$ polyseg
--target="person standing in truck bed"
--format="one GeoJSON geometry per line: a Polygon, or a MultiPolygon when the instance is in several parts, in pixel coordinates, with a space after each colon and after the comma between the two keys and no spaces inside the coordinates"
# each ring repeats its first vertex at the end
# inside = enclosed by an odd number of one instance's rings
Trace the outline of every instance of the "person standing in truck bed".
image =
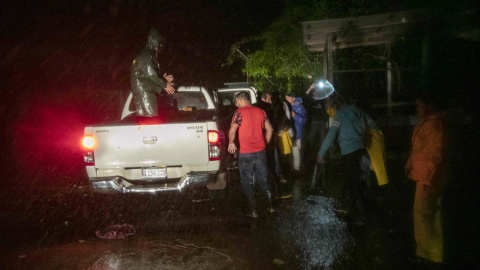
{"type": "Polygon", "coordinates": [[[273,133],[273,129],[264,110],[251,106],[249,96],[245,90],[236,94],[236,105],[239,109],[235,111],[229,132],[229,140],[228,151],[233,154],[237,149],[234,141],[238,129],[239,142],[240,146],[239,165],[241,185],[249,204],[249,211],[248,216],[257,217],[256,209],[255,186],[255,182],[257,182],[269,201],[269,211],[274,212],[272,197],[272,188],[271,184],[268,180],[268,171],[265,150],[266,143],[269,143],[273,133]]]}
{"type": "Polygon", "coordinates": [[[148,40],[145,47],[133,61],[131,68],[131,88],[137,116],[150,117],[158,116],[158,112],[155,93],[161,93],[162,89],[165,89],[168,94],[172,94],[176,91],[173,87],[173,76],[165,74],[162,76],[165,78],[166,82],[158,77],[155,68],[158,68],[158,63],[157,56],[162,50],[166,40],[156,29],[151,29],[148,35],[148,40]]]}

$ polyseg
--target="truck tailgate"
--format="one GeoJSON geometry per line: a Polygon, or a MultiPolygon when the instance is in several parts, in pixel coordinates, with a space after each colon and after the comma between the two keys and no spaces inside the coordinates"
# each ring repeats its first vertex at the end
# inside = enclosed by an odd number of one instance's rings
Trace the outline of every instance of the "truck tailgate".
{"type": "Polygon", "coordinates": [[[115,126],[93,127],[93,135],[97,145],[94,152],[95,163],[95,167],[100,168],[115,168],[138,167],[161,166],[172,166],[184,164],[206,164],[209,162],[208,153],[207,123],[196,123],[166,124],[139,126],[135,125],[125,126],[115,126]]]}

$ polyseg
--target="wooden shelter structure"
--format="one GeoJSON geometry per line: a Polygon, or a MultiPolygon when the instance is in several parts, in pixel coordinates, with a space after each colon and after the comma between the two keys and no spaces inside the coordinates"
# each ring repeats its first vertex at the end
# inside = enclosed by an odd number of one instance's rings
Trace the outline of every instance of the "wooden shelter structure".
{"type": "Polygon", "coordinates": [[[311,51],[324,53],[323,64],[324,78],[333,83],[334,64],[333,51],[340,49],[366,46],[381,45],[386,46],[386,51],[387,63],[385,68],[387,79],[387,101],[388,105],[392,105],[392,81],[391,56],[391,46],[394,42],[403,37],[415,21],[421,16],[421,12],[417,11],[402,11],[400,12],[384,13],[382,14],[349,18],[335,19],[316,21],[302,22],[303,27],[304,41],[309,47],[311,51]]]}
{"type": "MultiPolygon", "coordinates": [[[[335,70],[334,56],[333,51],[340,49],[379,45],[384,45],[386,50],[386,62],[385,71],[387,86],[386,85],[387,97],[386,103],[388,115],[392,114],[390,108],[397,105],[402,106],[405,102],[392,103],[392,65],[391,54],[392,44],[401,39],[414,27],[424,27],[430,16],[425,10],[416,10],[412,11],[400,11],[367,16],[302,22],[304,42],[312,52],[323,52],[324,56],[323,61],[324,78],[333,83],[335,72],[367,72],[370,70],[357,70],[343,71],[335,70]]],[[[449,17],[445,18],[447,31],[454,32],[454,36],[461,36],[468,31],[478,31],[480,28],[477,20],[479,16],[474,12],[468,12],[460,14],[456,14],[449,17]]],[[[421,70],[420,66],[417,70],[421,70]]]]}

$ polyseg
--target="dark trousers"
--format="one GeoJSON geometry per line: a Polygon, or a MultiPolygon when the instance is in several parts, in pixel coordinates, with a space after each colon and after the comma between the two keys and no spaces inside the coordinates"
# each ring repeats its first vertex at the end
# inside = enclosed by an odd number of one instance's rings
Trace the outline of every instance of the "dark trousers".
{"type": "Polygon", "coordinates": [[[276,145],[275,138],[272,137],[271,142],[267,144],[265,148],[266,161],[267,161],[268,176],[271,180],[275,180],[279,175],[278,176],[276,169],[277,165],[276,150],[277,152],[275,145],[276,145]]]}
{"type": "Polygon", "coordinates": [[[268,179],[268,170],[267,161],[266,157],[265,150],[260,151],[252,153],[240,153],[239,158],[239,168],[241,181],[241,185],[250,207],[250,211],[255,211],[256,207],[255,190],[255,185],[258,181],[258,184],[271,203],[272,192],[272,188],[270,183],[268,179]]]}
{"type": "Polygon", "coordinates": [[[279,185],[279,190],[277,190],[277,195],[281,195],[281,193],[286,193],[291,192],[294,182],[294,180],[292,176],[293,170],[293,157],[292,153],[286,155],[282,154],[280,150],[277,153],[278,162],[280,165],[281,170],[283,179],[286,180],[286,184],[279,185]]]}
{"type": "Polygon", "coordinates": [[[305,144],[304,142],[304,146],[305,152],[304,150],[306,164],[308,167],[312,167],[316,164],[316,160],[319,149],[325,138],[327,133],[327,121],[315,121],[310,123],[306,140],[304,137],[305,144]]]}
{"type": "Polygon", "coordinates": [[[363,191],[365,187],[365,180],[363,176],[363,172],[361,166],[362,157],[366,155],[366,149],[361,149],[348,154],[342,156],[342,170],[344,178],[343,193],[342,199],[346,205],[350,210],[354,216],[359,217],[364,217],[365,214],[364,209],[364,200],[363,191]]]}

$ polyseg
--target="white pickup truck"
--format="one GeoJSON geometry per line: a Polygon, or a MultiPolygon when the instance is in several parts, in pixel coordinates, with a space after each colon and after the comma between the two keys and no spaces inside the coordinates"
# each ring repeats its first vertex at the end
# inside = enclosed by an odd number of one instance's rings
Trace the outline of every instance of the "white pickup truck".
{"type": "Polygon", "coordinates": [[[158,97],[159,118],[136,117],[131,93],[126,101],[120,121],[101,125],[87,126],[84,131],[83,144],[85,149],[84,159],[91,189],[96,192],[103,193],[150,193],[183,192],[191,188],[206,187],[211,190],[220,190],[226,187],[226,175],[220,171],[220,159],[223,154],[221,133],[218,127],[218,118],[215,103],[205,88],[201,87],[180,87],[174,95],[166,95],[158,97]]]}

